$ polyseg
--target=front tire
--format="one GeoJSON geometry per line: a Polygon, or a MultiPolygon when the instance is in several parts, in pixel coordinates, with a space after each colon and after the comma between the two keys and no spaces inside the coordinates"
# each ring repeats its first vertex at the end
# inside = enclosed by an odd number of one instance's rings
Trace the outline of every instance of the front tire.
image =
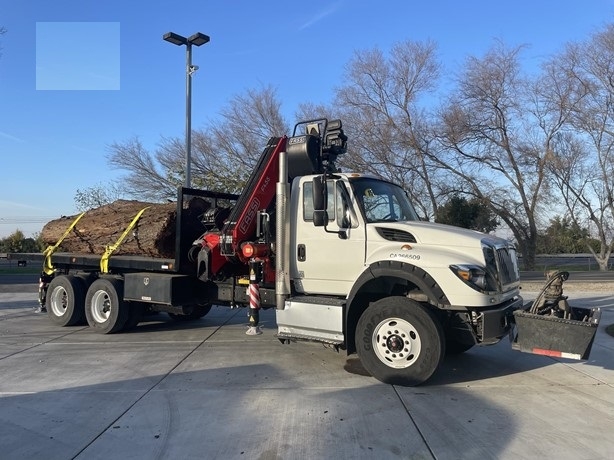
{"type": "Polygon", "coordinates": [[[91,284],[87,292],[85,303],[85,313],[88,324],[97,332],[107,334],[120,331],[124,326],[128,319],[128,307],[126,303],[123,299],[123,286],[122,282],[116,279],[108,278],[99,278],[91,284]]]}
{"type": "Polygon", "coordinates": [[[443,360],[445,352],[445,341],[442,327],[433,313],[419,303],[405,297],[396,296],[381,299],[373,303],[364,311],[357,324],[355,344],[360,359],[365,369],[373,376],[384,383],[408,386],[414,386],[425,382],[433,375],[443,360]]]}
{"type": "Polygon", "coordinates": [[[54,278],[49,285],[46,295],[45,304],[50,320],[54,323],[60,326],[71,326],[77,324],[83,320],[86,291],[86,287],[84,282],[81,278],[70,275],[61,275],[54,278]]]}

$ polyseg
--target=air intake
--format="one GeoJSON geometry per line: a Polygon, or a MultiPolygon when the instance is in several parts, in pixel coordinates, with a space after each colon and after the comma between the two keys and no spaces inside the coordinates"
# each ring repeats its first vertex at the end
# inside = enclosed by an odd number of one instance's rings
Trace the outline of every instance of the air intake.
{"type": "Polygon", "coordinates": [[[416,239],[414,237],[411,233],[401,230],[392,228],[380,227],[376,227],[377,232],[385,239],[390,241],[412,243],[416,243],[416,239]]]}

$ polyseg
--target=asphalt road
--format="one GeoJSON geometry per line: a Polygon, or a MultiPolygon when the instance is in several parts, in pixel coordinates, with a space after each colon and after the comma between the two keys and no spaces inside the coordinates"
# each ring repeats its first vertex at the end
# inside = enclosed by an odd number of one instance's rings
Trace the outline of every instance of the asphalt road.
{"type": "Polygon", "coordinates": [[[490,347],[475,347],[462,355],[448,356],[435,377],[425,385],[413,388],[385,385],[365,374],[356,358],[311,343],[279,344],[273,309],[262,313],[263,335],[247,337],[245,309],[214,308],[206,317],[192,323],[174,323],[165,315],[157,315],[128,333],[101,335],[84,326],[60,327],[31,309],[36,305],[36,292],[0,294],[0,458],[11,460],[120,459],[336,459],[557,459],[612,459],[614,445],[614,339],[605,333],[604,325],[614,323],[614,296],[582,298],[582,306],[601,306],[604,312],[589,361],[581,362],[514,352],[507,340],[490,347]]]}
{"type": "Polygon", "coordinates": [[[0,274],[0,284],[29,284],[38,283],[39,275],[35,274],[23,273],[25,274],[0,274]]]}

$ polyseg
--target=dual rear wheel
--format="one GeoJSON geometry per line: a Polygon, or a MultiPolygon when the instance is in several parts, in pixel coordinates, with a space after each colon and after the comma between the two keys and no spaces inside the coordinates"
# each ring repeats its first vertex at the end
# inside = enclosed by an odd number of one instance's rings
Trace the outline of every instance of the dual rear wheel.
{"type": "MultiPolygon", "coordinates": [[[[48,315],[52,322],[60,326],[71,326],[85,322],[97,332],[107,334],[133,329],[142,320],[145,310],[145,304],[134,302],[127,302],[123,300],[123,283],[120,279],[109,277],[97,278],[88,286],[87,278],[73,275],[58,275],[50,282],[46,295],[45,303],[47,307],[48,315]]],[[[211,309],[211,305],[192,305],[187,310],[185,315],[171,315],[172,319],[187,320],[193,320],[205,316],[211,309]]]]}
{"type": "Polygon", "coordinates": [[[45,304],[47,308],[48,315],[52,322],[60,326],[72,326],[83,322],[84,318],[84,306],[87,287],[84,279],[80,277],[69,275],[56,277],[51,281],[47,290],[45,304]]]}
{"type": "Polygon", "coordinates": [[[90,285],[85,298],[85,316],[90,327],[101,333],[107,334],[120,331],[125,325],[129,318],[129,311],[128,307],[123,299],[123,283],[119,280],[112,278],[98,278],[90,285]]]}
{"type": "Polygon", "coordinates": [[[58,275],[50,282],[46,296],[46,303],[48,315],[52,322],[60,326],[70,326],[82,323],[86,320],[89,326],[102,333],[112,333],[121,330],[126,324],[130,317],[130,313],[123,299],[123,285],[121,281],[113,278],[98,278],[88,286],[86,280],[82,277],[71,275],[58,275]]]}

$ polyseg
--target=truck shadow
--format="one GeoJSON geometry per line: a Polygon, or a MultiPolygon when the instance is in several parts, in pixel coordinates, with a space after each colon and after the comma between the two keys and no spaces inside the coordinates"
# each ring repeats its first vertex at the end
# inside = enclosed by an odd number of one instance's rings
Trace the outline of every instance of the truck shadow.
{"type": "MultiPolygon", "coordinates": [[[[500,353],[493,355],[486,353],[476,353],[472,351],[459,355],[447,356],[434,376],[418,388],[464,383],[494,381],[498,378],[511,376],[515,374],[521,374],[554,364],[553,360],[542,357],[535,357],[538,359],[517,359],[513,356],[517,353],[510,350],[510,356],[506,352],[503,358],[500,353]]],[[[362,366],[359,359],[356,355],[351,355],[346,362],[343,368],[350,373],[366,376],[370,375],[362,366]]]]}
{"type": "MultiPolygon", "coordinates": [[[[190,320],[173,319],[165,313],[161,312],[145,316],[138,326],[126,332],[130,334],[139,334],[157,331],[171,331],[197,329],[208,327],[219,327],[229,325],[239,327],[244,326],[247,330],[248,324],[247,309],[231,310],[223,307],[213,308],[212,313],[198,319],[190,320]]],[[[273,315],[264,315],[260,323],[261,328],[273,329],[277,328],[273,315]]]]}
{"type": "Polygon", "coordinates": [[[598,433],[593,426],[607,426],[612,409],[611,386],[592,384],[586,374],[569,372],[568,365],[554,370],[555,360],[509,350],[509,343],[473,349],[462,355],[448,356],[437,374],[425,385],[412,388],[385,385],[360,374],[355,357],[348,358],[315,344],[281,346],[274,337],[272,316],[263,318],[265,335],[247,339],[241,331],[244,315],[213,315],[191,323],[147,322],[134,330],[153,333],[140,344],[132,334],[101,336],[85,329],[35,347],[29,345],[39,332],[54,328],[33,319],[23,321],[24,332],[10,339],[24,343],[24,350],[0,360],[1,411],[3,458],[65,459],[65,458],[603,458],[603,443],[593,442],[598,433]],[[186,335],[175,335],[175,341],[158,341],[162,332],[171,328],[204,329],[200,340],[207,340],[202,347],[186,335]],[[566,436],[570,419],[578,418],[591,405],[591,422],[574,424],[573,436],[566,436]],[[202,339],[222,327],[221,340],[202,339]],[[590,384],[572,386],[585,378],[590,384]]]}
{"type": "MultiPolygon", "coordinates": [[[[391,386],[376,383],[326,386],[331,376],[316,369],[293,377],[291,369],[283,370],[264,359],[259,363],[172,373],[61,388],[62,381],[57,380],[45,390],[44,378],[39,382],[20,382],[12,376],[3,380],[0,389],[5,395],[0,419],[3,425],[3,456],[14,459],[119,458],[259,458],[264,459],[307,458],[430,458],[433,453],[437,458],[496,458],[518,432],[513,414],[502,406],[455,388],[446,389],[446,398],[461,402],[466,411],[462,419],[449,417],[443,412],[437,427],[432,426],[432,414],[427,417],[432,398],[420,392],[407,391],[400,394],[391,386]],[[498,414],[495,426],[479,414],[486,406],[488,414],[498,414]],[[450,433],[456,433],[457,444],[445,445],[450,433]]],[[[76,375],[63,372],[66,382],[76,375]]],[[[203,367],[193,360],[188,366],[203,367]]],[[[136,375],[144,369],[133,369],[136,375]]]]}
{"type": "MultiPolygon", "coordinates": [[[[599,326],[589,361],[580,361],[527,354],[512,350],[509,342],[506,338],[498,344],[484,347],[475,347],[467,352],[456,355],[447,355],[439,370],[425,385],[427,386],[490,381],[495,383],[498,378],[531,373],[539,369],[561,363],[574,368],[580,372],[592,374],[591,367],[607,370],[614,369],[613,353],[614,349],[614,338],[605,333],[605,326],[599,326]]],[[[197,330],[203,328],[233,327],[237,337],[243,337],[242,333],[247,329],[247,320],[244,309],[230,311],[220,308],[212,311],[218,313],[196,320],[187,322],[171,320],[166,314],[155,315],[150,321],[141,324],[129,333],[137,334],[160,331],[197,330]]],[[[363,376],[371,376],[364,368],[356,354],[347,356],[344,350],[340,350],[338,356],[345,360],[343,368],[347,373],[363,376]]],[[[261,318],[261,327],[265,333],[274,335],[277,327],[273,312],[265,311],[261,318]]],[[[606,321],[614,322],[614,307],[605,307],[605,314],[606,321]]],[[[600,298],[589,303],[601,303],[600,298]]]]}

